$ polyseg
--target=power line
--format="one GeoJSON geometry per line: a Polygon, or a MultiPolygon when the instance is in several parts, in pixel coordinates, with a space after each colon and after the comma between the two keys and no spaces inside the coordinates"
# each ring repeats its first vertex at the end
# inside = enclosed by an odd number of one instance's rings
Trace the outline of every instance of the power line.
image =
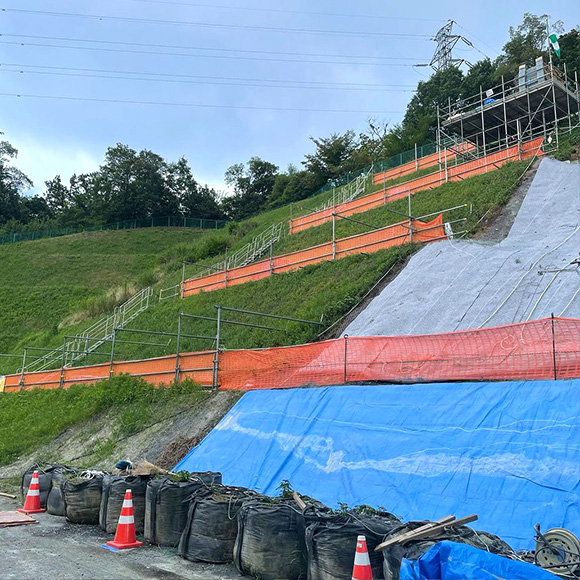
{"type": "Polygon", "coordinates": [[[418,34],[376,32],[362,31],[330,30],[309,29],[299,28],[267,27],[263,26],[234,24],[166,20],[160,19],[127,17],[117,16],[60,12],[7,8],[1,8],[2,12],[22,14],[30,14],[46,16],[87,19],[94,20],[128,22],[146,24],[157,24],[179,26],[188,26],[257,31],[277,32],[295,34],[313,34],[385,38],[430,38],[430,35],[418,34]]]}
{"type": "Polygon", "coordinates": [[[228,105],[201,103],[182,103],[159,101],[148,101],[117,99],[110,99],[90,97],[79,97],[55,95],[42,95],[11,93],[0,93],[0,97],[8,97],[53,100],[123,104],[181,107],[220,109],[236,109],[258,111],[302,112],[353,114],[400,114],[404,111],[372,110],[322,109],[263,106],[228,105]]]}
{"type": "Polygon", "coordinates": [[[392,57],[368,55],[362,55],[315,53],[309,53],[255,50],[247,49],[234,49],[175,45],[171,45],[152,43],[143,43],[120,41],[116,41],[97,39],[88,39],[64,37],[58,37],[31,35],[12,34],[0,33],[0,37],[19,38],[70,42],[91,43],[98,44],[136,46],[140,47],[173,49],[184,50],[198,50],[220,52],[225,52],[274,55],[283,56],[317,57],[324,58],[348,58],[367,59],[390,60],[407,60],[416,62],[421,59],[410,57],[392,57]]]}
{"type": "Polygon", "coordinates": [[[15,63],[0,63],[0,67],[6,66],[28,68],[37,68],[55,70],[75,71],[97,73],[106,73],[126,75],[141,75],[189,79],[220,80],[247,82],[284,83],[331,86],[365,86],[373,88],[402,88],[414,90],[414,85],[398,85],[367,83],[356,83],[306,80],[282,79],[283,80],[259,78],[235,77],[221,77],[202,75],[194,75],[140,71],[125,71],[102,69],[98,69],[71,67],[65,67],[42,65],[34,65],[15,63]]]}
{"type": "Polygon", "coordinates": [[[412,67],[415,66],[411,64],[393,63],[369,62],[335,61],[313,61],[301,59],[291,59],[265,58],[245,56],[219,55],[202,55],[186,53],[134,50],[114,48],[95,47],[85,46],[68,46],[55,44],[7,41],[0,41],[0,44],[49,48],[69,49],[90,51],[119,53],[138,54],[162,56],[174,56],[194,58],[228,59],[233,60],[246,60],[266,62],[279,62],[309,64],[322,64],[343,65],[366,66],[397,67],[412,67]]]}
{"type": "Polygon", "coordinates": [[[444,19],[436,19],[412,17],[396,17],[371,14],[354,14],[336,13],[314,12],[265,8],[238,6],[212,5],[196,3],[182,2],[171,0],[167,1],[159,0],[125,0],[132,2],[166,5],[173,5],[189,7],[218,9],[250,11],[300,15],[313,16],[360,18],[376,20],[413,21],[438,22],[442,22],[444,19]]]}
{"type": "MultiPolygon", "coordinates": [[[[30,74],[82,78],[89,78],[130,81],[163,82],[187,84],[202,84],[216,86],[230,86],[249,87],[294,89],[307,90],[357,91],[360,92],[415,92],[410,89],[394,89],[362,87],[347,87],[313,86],[303,86],[275,84],[239,83],[228,81],[222,82],[178,79],[133,77],[123,76],[117,76],[110,74],[90,74],[79,72],[68,72],[42,71],[34,70],[30,71],[9,69],[3,67],[11,65],[0,65],[0,72],[10,72],[22,75],[30,74]]],[[[61,68],[59,67],[45,67],[48,68],[61,68]]]]}

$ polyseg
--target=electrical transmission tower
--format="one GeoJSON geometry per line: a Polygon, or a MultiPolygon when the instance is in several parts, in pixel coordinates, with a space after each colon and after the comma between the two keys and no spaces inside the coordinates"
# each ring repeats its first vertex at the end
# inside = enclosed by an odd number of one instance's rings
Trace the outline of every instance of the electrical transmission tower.
{"type": "Polygon", "coordinates": [[[455,21],[451,20],[440,29],[432,40],[437,41],[437,47],[429,64],[435,71],[445,70],[452,66],[459,66],[465,62],[470,68],[472,65],[464,59],[454,59],[452,56],[452,51],[456,44],[461,40],[471,47],[472,43],[460,35],[452,34],[452,28],[455,21]]]}

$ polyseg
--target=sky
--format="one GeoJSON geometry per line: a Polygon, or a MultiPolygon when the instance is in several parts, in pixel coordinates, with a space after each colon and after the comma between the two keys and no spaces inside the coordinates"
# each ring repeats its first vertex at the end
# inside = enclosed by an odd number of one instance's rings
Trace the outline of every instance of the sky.
{"type": "Polygon", "coordinates": [[[508,38],[508,28],[520,24],[525,11],[540,15],[549,10],[554,20],[561,19],[567,30],[580,24],[580,8],[577,0],[564,0],[551,4],[539,0],[481,2],[416,0],[411,2],[367,0],[283,0],[279,2],[229,0],[0,0],[0,132],[20,151],[16,165],[34,181],[34,193],[43,193],[44,181],[60,174],[66,181],[72,174],[97,170],[107,148],[121,142],[137,150],[150,149],[172,162],[185,155],[198,181],[224,190],[223,175],[228,167],[257,155],[285,169],[290,163],[297,165],[315,148],[309,137],[324,137],[349,130],[364,131],[369,118],[398,123],[418,81],[429,77],[430,69],[413,65],[429,62],[436,45],[431,38],[449,18],[456,22],[454,32],[471,40],[474,49],[460,42],[453,56],[475,62],[485,55],[495,58],[508,38]]]}

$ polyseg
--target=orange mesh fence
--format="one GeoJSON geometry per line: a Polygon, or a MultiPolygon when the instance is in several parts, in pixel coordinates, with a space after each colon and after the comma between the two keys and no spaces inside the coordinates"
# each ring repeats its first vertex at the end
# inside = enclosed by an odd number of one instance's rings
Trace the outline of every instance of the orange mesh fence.
{"type": "MultiPolygon", "coordinates": [[[[222,389],[233,390],[270,389],[343,384],[349,382],[420,382],[490,380],[528,380],[580,378],[580,319],[548,318],[533,321],[497,327],[429,335],[382,337],[349,337],[304,345],[253,350],[225,351],[219,354],[218,383],[222,389]]],[[[22,386],[19,374],[6,376],[5,392],[36,388],[50,389],[77,383],[88,384],[108,377],[110,368],[108,364],[23,374],[22,386]]],[[[176,360],[174,355],[154,359],[114,362],[113,367],[114,374],[126,373],[143,378],[152,384],[169,384],[175,380],[176,360]]],[[[213,380],[214,351],[179,354],[179,379],[190,378],[203,385],[211,385],[213,380]]]]}
{"type": "Polygon", "coordinates": [[[373,182],[375,185],[410,174],[415,172],[440,163],[445,163],[445,157],[448,162],[456,159],[458,155],[464,155],[469,152],[474,150],[475,146],[471,143],[465,142],[443,151],[439,154],[438,152],[422,157],[386,171],[378,173],[373,176],[373,182]]]}
{"type": "Polygon", "coordinates": [[[387,382],[422,382],[488,380],[527,380],[580,378],[580,320],[562,319],[543,319],[513,325],[432,335],[384,337],[353,337],[294,347],[265,349],[260,351],[232,351],[223,353],[220,357],[219,381],[221,388],[237,390],[287,388],[316,385],[320,386],[356,382],[376,381],[387,382]]]}
{"type": "MultiPolygon", "coordinates": [[[[446,171],[442,169],[427,175],[410,181],[377,191],[336,206],[334,211],[342,215],[348,216],[367,211],[417,192],[438,187],[448,181],[456,181],[497,169],[507,162],[531,157],[541,153],[543,138],[538,138],[520,146],[516,145],[478,159],[450,167],[446,171]]],[[[290,233],[296,233],[325,223],[332,220],[333,209],[331,207],[294,219],[290,221],[290,233]]]]}
{"type": "MultiPolygon", "coordinates": [[[[221,273],[188,280],[183,283],[181,295],[185,297],[204,291],[210,291],[251,281],[259,280],[277,273],[289,272],[306,266],[363,252],[370,253],[390,247],[403,244],[412,240],[409,230],[409,222],[402,222],[366,233],[337,240],[333,248],[333,243],[329,242],[303,250],[275,257],[248,265],[232,269],[221,273]]],[[[442,215],[429,222],[414,221],[412,239],[416,242],[424,242],[433,241],[445,237],[442,215]]]]}

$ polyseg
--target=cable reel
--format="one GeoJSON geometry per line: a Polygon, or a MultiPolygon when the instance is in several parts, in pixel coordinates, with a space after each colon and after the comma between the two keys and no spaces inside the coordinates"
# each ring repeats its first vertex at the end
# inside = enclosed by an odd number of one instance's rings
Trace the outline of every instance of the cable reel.
{"type": "Polygon", "coordinates": [[[539,566],[559,575],[564,575],[568,576],[574,574],[580,567],[580,541],[573,533],[566,529],[562,528],[553,528],[541,534],[539,523],[535,528],[537,533],[536,540],[535,563],[539,566]]]}

